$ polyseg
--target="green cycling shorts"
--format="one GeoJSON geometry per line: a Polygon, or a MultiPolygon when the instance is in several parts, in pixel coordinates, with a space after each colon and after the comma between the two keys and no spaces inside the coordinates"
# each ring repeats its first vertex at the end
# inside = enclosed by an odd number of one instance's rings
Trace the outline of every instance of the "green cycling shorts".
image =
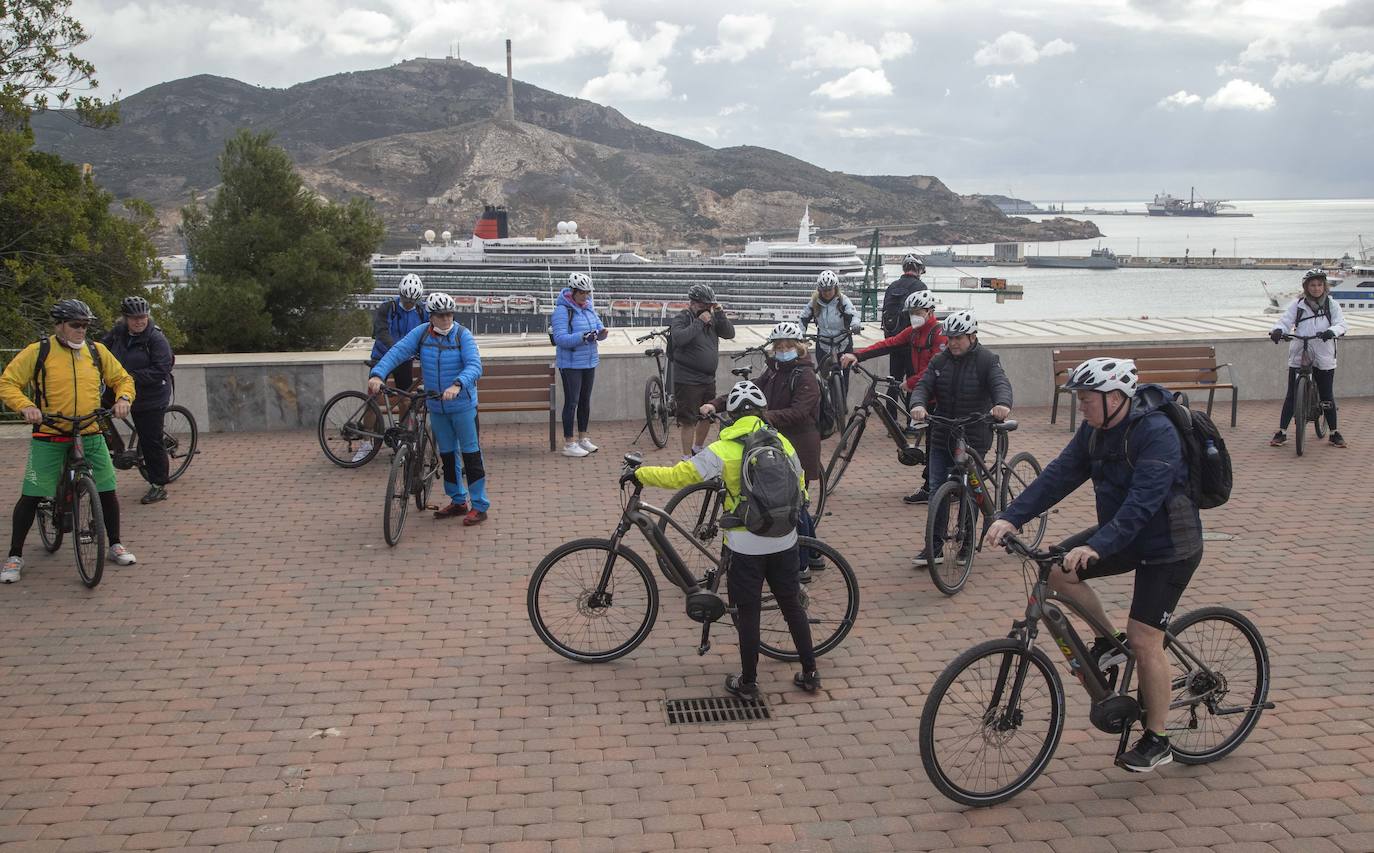
{"type": "MultiPolygon", "coordinates": [[[[31,439],[21,494],[26,496],[53,497],[70,447],[70,442],[56,442],[31,439]]],[[[115,491],[117,477],[103,434],[82,435],[84,454],[92,469],[92,474],[98,492],[115,491]]]]}

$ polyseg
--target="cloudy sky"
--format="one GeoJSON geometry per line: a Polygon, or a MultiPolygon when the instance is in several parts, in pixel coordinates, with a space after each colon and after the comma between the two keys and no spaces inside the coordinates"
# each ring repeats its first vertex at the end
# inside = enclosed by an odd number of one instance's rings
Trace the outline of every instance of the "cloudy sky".
{"type": "Polygon", "coordinates": [[[457,44],[462,58],[504,72],[503,38],[514,38],[517,78],[556,91],[614,106],[632,119],[718,147],[749,144],[773,148],[832,169],[871,174],[934,174],[960,192],[1000,192],[1039,200],[1140,199],[1162,190],[1229,198],[1374,197],[1374,0],[1026,0],[1013,4],[980,0],[852,0],[842,3],[627,0],[299,0],[74,0],[72,10],[93,36],[81,54],[95,62],[103,91],[128,95],[165,80],[207,72],[277,88],[343,71],[377,67],[415,56],[444,56],[457,44]]]}

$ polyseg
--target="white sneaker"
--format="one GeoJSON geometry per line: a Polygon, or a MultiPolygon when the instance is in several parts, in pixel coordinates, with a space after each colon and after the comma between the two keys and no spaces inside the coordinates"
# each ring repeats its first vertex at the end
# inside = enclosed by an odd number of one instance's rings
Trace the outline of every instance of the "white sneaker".
{"type": "Polygon", "coordinates": [[[597,452],[599,448],[597,445],[593,444],[589,438],[584,437],[577,442],[577,443],[581,448],[585,450],[588,454],[597,452]]]}
{"type": "Polygon", "coordinates": [[[585,449],[577,442],[568,442],[564,448],[562,454],[569,457],[584,457],[589,455],[589,451],[585,449]]]}
{"type": "Polygon", "coordinates": [[[118,565],[125,566],[137,563],[135,556],[126,548],[121,544],[116,543],[110,546],[107,553],[107,557],[112,560],[118,565]]]}
{"type": "Polygon", "coordinates": [[[361,443],[351,462],[357,463],[366,459],[373,449],[373,445],[370,441],[361,443]]]}
{"type": "Polygon", "coordinates": [[[22,558],[17,556],[11,556],[5,562],[2,569],[0,569],[0,583],[14,583],[19,581],[23,562],[22,558]]]}

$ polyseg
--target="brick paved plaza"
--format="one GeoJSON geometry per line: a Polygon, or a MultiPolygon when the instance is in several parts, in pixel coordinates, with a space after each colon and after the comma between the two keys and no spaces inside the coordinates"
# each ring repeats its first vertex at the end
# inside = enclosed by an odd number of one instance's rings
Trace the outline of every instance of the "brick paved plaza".
{"type": "MultiPolygon", "coordinates": [[[[760,675],[776,718],[762,723],[668,727],[661,700],[715,693],[738,664],[732,632],[723,625],[708,656],[695,654],[698,631],[665,581],[659,622],[645,645],[616,663],[588,667],[559,658],[536,639],[525,612],[526,579],[542,555],[567,538],[607,535],[617,517],[616,463],[639,425],[596,427],[603,451],[584,461],[547,453],[542,425],[486,427],[493,516],[478,529],[413,516],[398,548],[384,545],[380,522],[387,455],[354,472],[329,465],[309,432],[205,435],[202,453],[166,503],[140,507],[141,481],[121,472],[125,541],[141,560],[135,568],[111,567],[95,592],[79,586],[68,547],[50,557],[31,533],[23,582],[0,588],[0,851],[203,850],[239,851],[484,850],[895,850],[1094,851],[1175,848],[1303,853],[1374,850],[1374,488],[1369,485],[1374,399],[1342,401],[1348,451],[1318,445],[1302,458],[1267,446],[1278,403],[1242,403],[1240,428],[1226,433],[1236,461],[1236,494],[1227,506],[1203,514],[1208,530],[1235,537],[1213,542],[1180,609],[1224,603],[1250,614],[1265,634],[1272,660],[1274,709],[1233,756],[1203,768],[1173,764],[1142,777],[1112,767],[1115,738],[1090,729],[1084,695],[1070,678],[1067,732],[1045,776],[1005,807],[969,811],[942,798],[925,777],[917,747],[918,714],[935,675],[965,647],[1004,634],[1025,603],[1018,562],[1001,553],[983,553],[963,594],[947,599],[908,564],[924,511],[899,502],[914,484],[881,435],[868,435],[821,531],[854,565],[863,591],[860,621],[845,643],[821,662],[825,690],[814,698],[790,689],[791,667],[765,660],[760,675]]],[[[1022,410],[1013,445],[1049,460],[1069,435],[1041,410],[1022,410]]],[[[1051,517],[1051,537],[1086,525],[1092,505],[1085,489],[1051,517]]],[[[0,484],[16,496],[26,443],[0,440],[0,484]]],[[[1131,589],[1126,578],[1099,583],[1111,608],[1123,610],[1131,589]]]]}

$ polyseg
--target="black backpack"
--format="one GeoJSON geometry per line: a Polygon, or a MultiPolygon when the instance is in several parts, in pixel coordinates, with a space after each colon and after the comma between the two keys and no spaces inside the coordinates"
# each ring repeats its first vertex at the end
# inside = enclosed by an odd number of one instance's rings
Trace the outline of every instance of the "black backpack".
{"type": "MultiPolygon", "coordinates": [[[[547,328],[547,333],[549,338],[550,344],[556,346],[555,335],[553,324],[552,313],[547,328]]],[[[568,314],[569,331],[572,331],[572,324],[574,313],[572,307],[564,304],[568,314]]]]}
{"type": "MultiPolygon", "coordinates": [[[[1229,500],[1233,482],[1232,461],[1221,432],[1209,416],[1202,412],[1189,408],[1187,396],[1180,392],[1171,392],[1158,384],[1143,384],[1138,387],[1137,394],[1151,410],[1161,410],[1178,429],[1182,449],[1188,468],[1188,495],[1200,509],[1209,509],[1223,505],[1229,500]]],[[[1134,469],[1129,450],[1131,432],[1139,421],[1129,427],[1123,442],[1123,452],[1129,465],[1134,469]]],[[[1098,434],[1095,430],[1092,439],[1096,440],[1098,434]]]]}
{"type": "MultiPolygon", "coordinates": [[[[38,341],[39,347],[32,380],[34,402],[41,410],[46,395],[45,364],[51,350],[51,336],[46,336],[38,341]]],[[[103,362],[95,343],[87,336],[86,346],[99,374],[103,377],[103,362]]]]}
{"type": "Polygon", "coordinates": [[[739,501],[733,513],[743,527],[754,534],[770,537],[784,536],[796,528],[802,505],[802,493],[799,474],[784,446],[778,432],[766,425],[735,440],[742,445],[739,501]]]}

